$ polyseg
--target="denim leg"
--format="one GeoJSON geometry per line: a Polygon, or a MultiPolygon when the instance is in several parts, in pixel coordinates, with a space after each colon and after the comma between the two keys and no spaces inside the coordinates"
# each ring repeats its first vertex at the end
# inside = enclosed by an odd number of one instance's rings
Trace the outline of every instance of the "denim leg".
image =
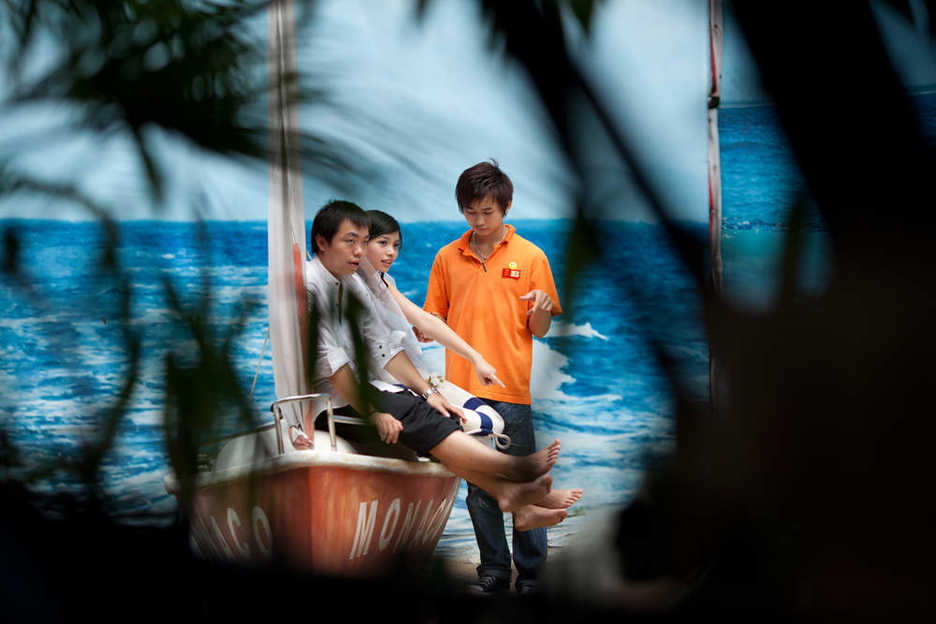
{"type": "MultiPolygon", "coordinates": [[[[496,500],[469,482],[468,488],[467,505],[474,527],[482,564],[478,568],[478,576],[487,574],[500,578],[510,578],[510,555],[505,534],[503,517],[496,500]]],[[[503,418],[505,425],[504,433],[511,437],[511,447],[505,452],[512,455],[526,455],[535,451],[535,443],[531,407],[527,405],[486,400],[503,418]]],[[[535,580],[546,557],[547,543],[545,529],[534,529],[529,531],[513,533],[513,559],[518,571],[518,582],[525,580],[535,580]]]]}
{"type": "MultiPolygon", "coordinates": [[[[513,560],[517,570],[517,583],[521,584],[525,581],[535,581],[547,556],[547,536],[545,528],[537,528],[526,531],[513,530],[512,540],[513,548],[513,560]]],[[[511,422],[509,433],[512,443],[507,452],[514,455],[526,455],[534,452],[536,448],[531,406],[498,402],[489,402],[505,419],[505,432],[507,428],[507,420],[511,422]]]]}
{"type": "Polygon", "coordinates": [[[490,575],[496,578],[505,579],[509,583],[511,576],[510,553],[505,536],[503,515],[496,500],[480,488],[469,482],[466,502],[473,526],[480,555],[481,563],[477,568],[478,576],[490,575]]]}

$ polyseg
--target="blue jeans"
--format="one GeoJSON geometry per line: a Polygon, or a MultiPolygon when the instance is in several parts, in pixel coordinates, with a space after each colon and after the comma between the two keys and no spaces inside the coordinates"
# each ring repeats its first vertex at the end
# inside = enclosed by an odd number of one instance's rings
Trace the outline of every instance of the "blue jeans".
{"type": "MultiPolygon", "coordinates": [[[[489,575],[509,581],[511,577],[511,560],[504,528],[504,518],[496,500],[480,488],[469,482],[466,503],[473,525],[480,554],[481,564],[476,568],[479,576],[489,575]]],[[[545,527],[525,531],[513,530],[513,560],[518,572],[517,585],[535,581],[547,554],[547,540],[545,527]]],[[[504,433],[511,437],[512,444],[505,452],[511,455],[526,455],[536,451],[535,445],[531,406],[484,399],[502,416],[505,424],[504,433]]]]}

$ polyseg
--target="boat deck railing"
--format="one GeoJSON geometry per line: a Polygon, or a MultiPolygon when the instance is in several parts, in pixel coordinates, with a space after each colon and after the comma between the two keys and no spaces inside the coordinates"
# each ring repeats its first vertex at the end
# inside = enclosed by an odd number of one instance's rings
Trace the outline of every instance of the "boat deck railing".
{"type": "MultiPolygon", "coordinates": [[[[361,418],[343,415],[335,415],[330,395],[326,393],[313,393],[308,394],[289,396],[278,399],[271,404],[270,409],[274,419],[274,429],[276,433],[277,447],[278,454],[282,455],[285,451],[280,422],[286,420],[282,407],[288,404],[301,403],[318,399],[326,398],[326,417],[331,450],[337,452],[337,438],[335,430],[335,423],[358,425],[367,425],[366,421],[361,418]]],[[[320,411],[312,421],[313,435],[307,435],[314,449],[315,439],[314,432],[315,422],[321,415],[320,411]]],[[[297,427],[304,432],[303,425],[301,419],[297,427]]]]}

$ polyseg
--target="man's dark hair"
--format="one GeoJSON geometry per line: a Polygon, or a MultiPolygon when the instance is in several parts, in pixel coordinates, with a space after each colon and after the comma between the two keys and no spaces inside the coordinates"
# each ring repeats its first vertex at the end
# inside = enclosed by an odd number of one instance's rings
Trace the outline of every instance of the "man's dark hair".
{"type": "Polygon", "coordinates": [[[512,199],[513,187],[511,180],[499,167],[496,161],[491,158],[490,162],[481,162],[465,170],[458,179],[455,192],[459,210],[463,213],[473,202],[488,196],[493,198],[504,212],[512,199]]]}
{"type": "Polygon", "coordinates": [[[370,210],[365,212],[370,221],[368,240],[373,239],[382,235],[396,232],[400,233],[400,244],[402,247],[402,232],[399,224],[395,218],[384,212],[377,210],[370,210]]]}
{"type": "Polygon", "coordinates": [[[324,205],[317,213],[314,218],[310,233],[310,247],[314,254],[319,252],[318,246],[316,242],[316,235],[321,236],[330,243],[345,219],[350,220],[355,226],[369,228],[369,220],[365,212],[354,203],[342,200],[333,200],[324,205]]]}

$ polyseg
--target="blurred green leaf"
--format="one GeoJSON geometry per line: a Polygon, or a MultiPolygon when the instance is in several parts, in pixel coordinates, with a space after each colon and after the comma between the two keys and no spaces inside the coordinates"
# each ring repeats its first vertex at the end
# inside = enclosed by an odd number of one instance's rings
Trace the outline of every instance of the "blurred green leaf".
{"type": "Polygon", "coordinates": [[[586,33],[590,32],[594,12],[597,6],[602,0],[565,0],[573,14],[580,24],[586,33]]]}

